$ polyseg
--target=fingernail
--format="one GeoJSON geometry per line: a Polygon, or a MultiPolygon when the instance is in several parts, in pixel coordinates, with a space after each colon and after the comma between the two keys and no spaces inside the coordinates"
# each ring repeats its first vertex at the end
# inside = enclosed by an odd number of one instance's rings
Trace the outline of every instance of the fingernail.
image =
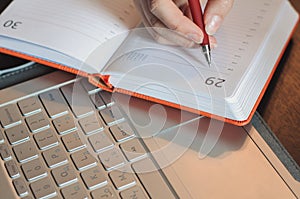
{"type": "Polygon", "coordinates": [[[187,36],[188,38],[197,44],[201,44],[203,40],[203,37],[197,34],[193,33],[189,33],[187,36]]]}
{"type": "Polygon", "coordinates": [[[217,48],[218,44],[217,46],[217,43],[210,43],[210,47],[213,49],[217,48]]]}
{"type": "Polygon", "coordinates": [[[222,22],[222,18],[220,16],[216,15],[215,15],[212,17],[211,18],[207,24],[205,28],[208,35],[212,35],[216,33],[217,30],[220,26],[222,22]]]}

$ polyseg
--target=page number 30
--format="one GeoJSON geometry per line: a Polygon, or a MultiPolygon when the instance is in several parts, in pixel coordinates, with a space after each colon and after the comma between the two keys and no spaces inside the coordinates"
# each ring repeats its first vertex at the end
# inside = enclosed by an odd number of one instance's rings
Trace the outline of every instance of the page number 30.
{"type": "Polygon", "coordinates": [[[3,27],[7,28],[16,29],[23,23],[19,21],[10,20],[6,20],[8,21],[4,22],[3,27]]]}

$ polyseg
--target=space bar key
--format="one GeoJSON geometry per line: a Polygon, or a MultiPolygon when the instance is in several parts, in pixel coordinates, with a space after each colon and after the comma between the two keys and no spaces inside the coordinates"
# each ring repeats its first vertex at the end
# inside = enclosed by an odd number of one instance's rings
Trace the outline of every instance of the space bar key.
{"type": "Polygon", "coordinates": [[[151,198],[160,198],[167,199],[176,198],[172,192],[169,186],[166,182],[166,181],[158,171],[157,168],[152,161],[148,158],[142,160],[132,164],[132,166],[138,177],[141,182],[147,191],[151,198]]]}

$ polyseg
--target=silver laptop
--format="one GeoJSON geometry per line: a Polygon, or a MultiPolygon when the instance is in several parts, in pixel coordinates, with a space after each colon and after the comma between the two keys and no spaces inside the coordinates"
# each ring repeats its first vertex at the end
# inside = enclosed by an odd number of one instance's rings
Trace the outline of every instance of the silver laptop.
{"type": "Polygon", "coordinates": [[[243,127],[237,127],[189,113],[119,94],[111,94],[90,85],[86,80],[61,71],[57,71],[0,91],[0,195],[0,199],[21,198],[93,198],[97,199],[120,198],[138,199],[147,198],[161,199],[180,198],[300,198],[300,183],[294,179],[254,128],[250,125],[243,127]]]}

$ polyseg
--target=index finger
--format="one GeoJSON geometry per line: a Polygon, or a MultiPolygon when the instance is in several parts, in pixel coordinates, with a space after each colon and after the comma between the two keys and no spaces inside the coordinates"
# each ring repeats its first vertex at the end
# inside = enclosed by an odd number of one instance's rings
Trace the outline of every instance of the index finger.
{"type": "Polygon", "coordinates": [[[151,3],[150,8],[152,13],[164,24],[169,28],[172,30],[179,32],[188,37],[191,38],[198,43],[201,43],[203,38],[203,34],[201,29],[195,24],[186,16],[183,13],[175,3],[171,0],[152,0],[151,3]]]}

